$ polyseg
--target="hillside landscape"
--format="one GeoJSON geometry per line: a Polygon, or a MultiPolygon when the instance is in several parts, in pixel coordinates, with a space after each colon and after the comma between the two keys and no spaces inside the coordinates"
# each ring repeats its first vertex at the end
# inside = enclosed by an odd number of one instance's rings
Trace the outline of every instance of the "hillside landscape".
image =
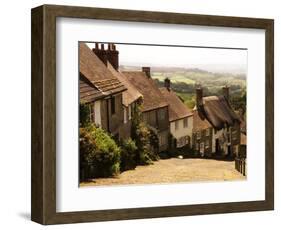
{"type": "MultiPolygon", "coordinates": [[[[162,67],[153,67],[151,70],[151,75],[159,87],[163,87],[165,78],[169,78],[171,81],[171,87],[178,95],[190,109],[193,109],[195,102],[195,88],[200,84],[204,91],[204,96],[217,95],[221,95],[221,88],[226,85],[230,87],[230,93],[232,105],[235,109],[242,108],[246,110],[246,74],[221,73],[217,73],[206,71],[201,69],[193,68],[162,67]]],[[[140,70],[139,68],[132,66],[121,66],[122,71],[131,71],[140,70]]]]}

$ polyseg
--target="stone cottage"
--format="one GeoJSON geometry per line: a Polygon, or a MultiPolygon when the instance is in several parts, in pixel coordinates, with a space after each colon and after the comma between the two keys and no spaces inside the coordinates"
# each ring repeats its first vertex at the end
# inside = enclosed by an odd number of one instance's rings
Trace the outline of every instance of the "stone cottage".
{"type": "Polygon", "coordinates": [[[114,58],[115,52],[105,51],[103,45],[100,49],[98,43],[94,52],[84,43],[79,43],[79,73],[80,103],[88,104],[90,108],[90,117],[92,122],[109,132],[118,139],[123,137],[120,128],[124,122],[124,114],[122,104],[122,92],[126,91],[127,89],[121,81],[115,76],[112,73],[106,66],[103,61],[102,57],[106,57],[106,52],[109,58],[108,61],[114,66],[116,65],[116,61],[114,58]]]}
{"type": "Polygon", "coordinates": [[[194,109],[194,119],[193,146],[195,150],[202,155],[208,155],[213,154],[225,156],[232,156],[237,155],[239,151],[240,139],[240,121],[239,117],[232,108],[229,101],[229,87],[225,86],[222,90],[224,95],[217,96],[213,96],[203,97],[203,89],[200,87],[196,89],[196,105],[194,109]]]}
{"type": "Polygon", "coordinates": [[[159,151],[164,151],[168,149],[169,143],[169,121],[168,104],[165,100],[161,93],[161,92],[154,81],[151,77],[150,72],[150,67],[143,67],[141,71],[133,71],[123,72],[123,74],[136,89],[141,93],[143,97],[142,112],[142,117],[143,121],[156,130],[159,141],[159,151]]]}
{"type": "Polygon", "coordinates": [[[170,79],[166,78],[164,82],[165,87],[159,88],[164,98],[167,102],[169,106],[168,109],[169,113],[170,131],[173,141],[171,142],[172,148],[180,148],[186,146],[191,147],[192,140],[193,120],[193,114],[183,102],[176,94],[171,88],[171,83],[170,79]]]}
{"type": "MultiPolygon", "coordinates": [[[[120,128],[121,136],[125,139],[129,138],[131,136],[131,132],[132,118],[136,106],[141,104],[142,102],[143,95],[138,91],[136,87],[132,84],[130,82],[123,74],[123,73],[118,70],[118,65],[113,66],[110,61],[107,61],[107,67],[110,71],[127,89],[127,90],[122,92],[122,96],[123,116],[123,120],[124,120],[123,124],[120,128]]],[[[113,44],[109,44],[108,47],[109,53],[110,51],[111,50],[116,51],[115,45],[113,44]]],[[[119,64],[119,61],[115,62],[119,64]]]]}

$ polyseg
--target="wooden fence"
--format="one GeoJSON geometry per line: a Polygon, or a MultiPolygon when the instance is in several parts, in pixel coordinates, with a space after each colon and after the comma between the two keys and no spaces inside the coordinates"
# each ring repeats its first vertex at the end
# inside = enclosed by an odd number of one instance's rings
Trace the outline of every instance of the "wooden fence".
{"type": "Polygon", "coordinates": [[[244,158],[240,158],[236,157],[235,160],[235,169],[243,175],[246,176],[246,159],[244,158]]]}

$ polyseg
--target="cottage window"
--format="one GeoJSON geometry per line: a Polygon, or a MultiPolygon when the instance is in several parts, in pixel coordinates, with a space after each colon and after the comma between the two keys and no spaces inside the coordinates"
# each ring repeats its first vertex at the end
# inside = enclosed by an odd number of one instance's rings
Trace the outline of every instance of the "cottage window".
{"type": "Polygon", "coordinates": [[[184,146],[188,144],[188,136],[186,136],[179,138],[177,141],[177,147],[179,148],[184,146]]]}
{"type": "Polygon", "coordinates": [[[162,133],[163,134],[158,134],[159,142],[159,146],[162,146],[166,144],[166,138],[167,140],[165,133],[164,134],[162,133]]]}
{"type": "Polygon", "coordinates": [[[187,128],[188,126],[188,118],[184,118],[184,128],[187,128]]]}
{"type": "Polygon", "coordinates": [[[159,112],[159,120],[164,120],[165,118],[165,111],[167,110],[163,109],[160,109],[159,112]]]}
{"type": "Polygon", "coordinates": [[[206,136],[209,136],[210,135],[210,131],[211,130],[207,129],[206,129],[205,133],[206,131],[206,136]]]}
{"type": "Polygon", "coordinates": [[[175,121],[175,130],[178,130],[179,126],[179,121],[175,121]]]}
{"type": "Polygon", "coordinates": [[[91,104],[90,107],[90,121],[94,123],[95,121],[95,115],[94,104],[91,104]]]}
{"type": "Polygon", "coordinates": [[[112,97],[111,100],[111,113],[112,115],[115,114],[115,97],[112,97]]]}
{"type": "Polygon", "coordinates": [[[199,130],[196,135],[198,140],[199,139],[201,138],[201,132],[199,130]]]}
{"type": "Polygon", "coordinates": [[[232,140],[236,140],[237,138],[237,132],[238,131],[234,130],[232,132],[232,140]]]}
{"type": "Polygon", "coordinates": [[[154,127],[157,125],[156,122],[156,117],[157,115],[155,110],[154,110],[152,111],[151,111],[143,113],[143,121],[148,124],[154,127]]]}
{"type": "Polygon", "coordinates": [[[210,142],[208,138],[205,142],[205,148],[209,148],[210,144],[210,142]]]}

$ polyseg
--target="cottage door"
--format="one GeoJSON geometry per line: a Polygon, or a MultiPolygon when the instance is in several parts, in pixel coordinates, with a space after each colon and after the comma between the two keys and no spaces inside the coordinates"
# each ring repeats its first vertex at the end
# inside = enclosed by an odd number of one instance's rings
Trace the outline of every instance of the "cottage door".
{"type": "Polygon", "coordinates": [[[219,143],[219,139],[216,139],[215,142],[215,150],[216,154],[218,154],[220,150],[219,143]]]}

